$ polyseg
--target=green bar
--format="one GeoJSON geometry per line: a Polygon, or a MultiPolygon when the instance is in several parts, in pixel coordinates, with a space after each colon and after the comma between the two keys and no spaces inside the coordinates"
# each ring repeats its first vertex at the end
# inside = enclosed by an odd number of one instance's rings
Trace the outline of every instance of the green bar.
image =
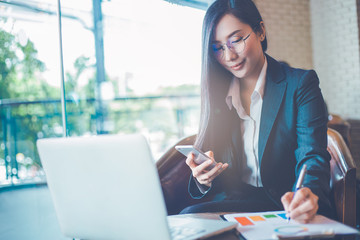
{"type": "Polygon", "coordinates": [[[277,216],[273,214],[268,214],[270,215],[262,215],[266,218],[276,218],[277,216]]]}

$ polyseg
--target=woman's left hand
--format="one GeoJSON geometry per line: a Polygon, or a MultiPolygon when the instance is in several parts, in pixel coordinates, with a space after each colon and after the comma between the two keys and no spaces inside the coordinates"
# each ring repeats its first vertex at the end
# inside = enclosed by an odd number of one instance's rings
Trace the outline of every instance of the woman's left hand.
{"type": "Polygon", "coordinates": [[[285,210],[290,218],[299,222],[303,223],[307,223],[314,218],[315,214],[316,214],[319,207],[318,204],[318,196],[313,193],[307,186],[296,191],[296,195],[294,192],[288,192],[283,195],[281,199],[283,205],[285,210]]]}

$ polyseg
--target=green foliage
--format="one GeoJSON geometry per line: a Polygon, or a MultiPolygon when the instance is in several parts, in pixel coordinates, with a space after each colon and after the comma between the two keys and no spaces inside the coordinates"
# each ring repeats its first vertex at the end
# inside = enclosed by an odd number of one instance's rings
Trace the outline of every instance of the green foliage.
{"type": "MultiPolygon", "coordinates": [[[[45,70],[45,64],[37,58],[37,51],[32,41],[28,40],[21,44],[17,35],[0,28],[0,99],[18,100],[35,100],[47,98],[53,98],[57,96],[56,89],[48,85],[46,81],[39,74],[45,70]]],[[[22,148],[24,142],[34,143],[38,137],[37,134],[42,131],[43,124],[36,116],[46,115],[49,108],[38,104],[32,104],[30,105],[20,105],[17,107],[7,107],[1,106],[0,111],[0,136],[4,142],[10,143],[7,150],[10,155],[14,164],[15,158],[15,154],[19,152],[26,153],[26,157],[30,157],[34,160],[36,150],[34,146],[31,150],[22,148]]],[[[0,158],[5,158],[4,148],[0,148],[0,158]]],[[[7,19],[0,19],[3,24],[7,19]]],[[[56,118],[54,118],[50,121],[54,122],[56,118]]]]}
{"type": "Polygon", "coordinates": [[[173,87],[164,87],[159,89],[160,96],[161,95],[188,95],[192,94],[196,95],[200,94],[200,87],[199,85],[191,84],[184,84],[179,86],[173,87]]]}
{"type": "Polygon", "coordinates": [[[66,78],[65,87],[67,96],[71,98],[71,94],[78,93],[86,97],[90,97],[87,95],[91,93],[86,91],[87,90],[85,87],[85,91],[81,92],[81,89],[79,89],[79,80],[80,76],[84,73],[84,71],[90,67],[94,67],[90,65],[89,64],[89,57],[81,56],[80,57],[76,59],[74,63],[75,72],[76,73],[72,74],[69,72],[66,73],[66,78]]]}
{"type": "MultiPolygon", "coordinates": [[[[103,116],[106,123],[111,123],[110,133],[131,133],[146,130],[153,133],[163,134],[165,140],[177,135],[178,119],[179,112],[194,104],[193,98],[187,103],[183,98],[180,105],[171,99],[131,99],[115,101],[103,101],[102,113],[95,112],[98,101],[94,101],[96,88],[96,75],[95,66],[90,62],[90,58],[85,56],[79,56],[74,63],[74,72],[66,72],[65,86],[67,103],[67,122],[68,130],[71,136],[92,133],[96,133],[96,120],[103,116]],[[81,85],[79,81],[85,77],[88,77],[86,85],[81,85]]],[[[36,57],[38,53],[33,42],[29,40],[25,43],[20,43],[16,35],[0,28],[0,99],[20,100],[39,100],[60,99],[60,90],[49,85],[43,77],[41,73],[46,70],[46,65],[36,57]]],[[[11,145],[7,151],[14,161],[16,153],[22,153],[25,159],[32,158],[31,163],[24,161],[23,165],[27,167],[31,165],[40,166],[40,161],[37,155],[35,143],[38,138],[62,136],[61,119],[62,108],[59,102],[41,104],[22,104],[15,107],[4,107],[0,104],[0,142],[7,142],[11,145]]],[[[158,90],[157,95],[167,96],[172,95],[198,95],[200,91],[199,85],[182,85],[177,87],[165,87],[158,90]]],[[[106,77],[106,81],[111,83],[115,92],[115,96],[119,98],[119,80],[106,77]]],[[[127,96],[133,96],[133,89],[126,88],[127,96]]],[[[0,147],[0,158],[5,159],[5,151],[0,147]]],[[[125,79],[131,78],[133,73],[126,73],[125,79]]]]}
{"type": "Polygon", "coordinates": [[[17,37],[11,33],[0,29],[0,99],[15,99],[17,98],[30,100],[42,98],[46,98],[59,96],[55,94],[56,90],[48,85],[45,80],[40,77],[36,74],[45,71],[45,64],[37,58],[37,51],[32,43],[29,39],[23,46],[19,41],[17,37]]]}
{"type": "Polygon", "coordinates": [[[15,71],[15,67],[18,61],[15,51],[16,47],[15,37],[11,34],[0,30],[0,99],[9,98],[11,93],[9,91],[11,84],[11,79],[15,78],[16,73],[15,71]]]}

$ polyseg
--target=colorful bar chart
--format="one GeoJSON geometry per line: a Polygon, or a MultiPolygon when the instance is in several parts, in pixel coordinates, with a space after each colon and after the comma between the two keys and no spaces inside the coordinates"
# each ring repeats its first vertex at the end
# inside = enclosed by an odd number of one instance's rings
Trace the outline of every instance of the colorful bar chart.
{"type": "Polygon", "coordinates": [[[245,239],[257,240],[272,239],[293,239],[291,238],[301,239],[315,237],[328,237],[332,238],[335,234],[340,234],[343,232],[347,234],[353,233],[359,234],[359,231],[320,215],[316,215],[314,219],[310,223],[304,224],[298,222],[294,220],[287,222],[286,211],[267,211],[269,212],[235,213],[226,214],[221,217],[229,221],[238,223],[237,229],[245,239]]]}
{"type": "Polygon", "coordinates": [[[243,226],[249,226],[257,224],[259,222],[269,221],[273,219],[281,220],[279,219],[285,220],[287,219],[286,214],[287,213],[280,213],[276,214],[272,214],[256,215],[243,216],[239,217],[235,217],[235,220],[243,226]]]}

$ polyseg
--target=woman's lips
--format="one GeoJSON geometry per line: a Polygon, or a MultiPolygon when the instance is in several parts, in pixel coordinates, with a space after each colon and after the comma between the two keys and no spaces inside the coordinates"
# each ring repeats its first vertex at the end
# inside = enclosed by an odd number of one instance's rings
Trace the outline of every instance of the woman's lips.
{"type": "Polygon", "coordinates": [[[230,67],[232,70],[238,71],[239,70],[244,66],[245,60],[243,60],[243,61],[237,64],[230,67]]]}

